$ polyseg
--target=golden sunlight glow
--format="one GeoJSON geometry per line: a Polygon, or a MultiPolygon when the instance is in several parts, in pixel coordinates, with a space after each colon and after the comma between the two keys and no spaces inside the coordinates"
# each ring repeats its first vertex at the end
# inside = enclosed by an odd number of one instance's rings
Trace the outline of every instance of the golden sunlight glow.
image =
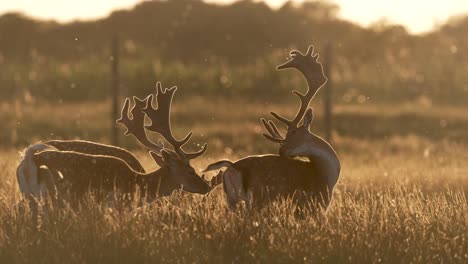
{"type": "MultiPolygon", "coordinates": [[[[328,1],[340,5],[340,17],[362,25],[367,26],[383,18],[393,23],[402,24],[406,26],[410,32],[417,33],[428,31],[436,25],[444,22],[453,15],[468,14],[468,1],[464,0],[452,0],[438,1],[416,0],[330,0],[328,1]]],[[[108,15],[112,10],[132,7],[142,0],[83,0],[79,1],[49,0],[38,1],[34,0],[18,0],[14,1],[4,0],[0,0],[0,14],[13,11],[18,11],[42,19],[54,19],[63,22],[79,19],[94,19],[108,15]]],[[[265,0],[271,7],[279,7],[287,0],[265,0]]],[[[220,3],[230,3],[235,0],[206,0],[207,2],[220,3]]],[[[295,0],[292,2],[301,2],[301,0],[295,0]]]]}

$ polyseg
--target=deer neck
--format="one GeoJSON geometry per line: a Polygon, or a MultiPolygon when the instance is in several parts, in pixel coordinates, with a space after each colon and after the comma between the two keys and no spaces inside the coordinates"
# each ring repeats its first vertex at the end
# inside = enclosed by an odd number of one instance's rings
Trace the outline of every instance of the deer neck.
{"type": "Polygon", "coordinates": [[[164,185],[164,176],[163,178],[164,173],[163,173],[162,169],[160,169],[155,171],[147,173],[138,173],[136,179],[137,185],[140,190],[145,190],[150,194],[154,195],[153,194],[157,193],[158,189],[158,185],[160,190],[162,185],[163,187],[164,185]]]}
{"type": "Polygon", "coordinates": [[[173,185],[169,181],[170,179],[169,174],[170,176],[169,168],[163,167],[155,171],[148,173],[140,174],[138,182],[139,187],[147,189],[149,193],[153,194],[157,194],[158,197],[162,197],[171,195],[174,190],[173,185]]]}
{"type": "Polygon", "coordinates": [[[331,191],[336,183],[337,183],[341,168],[340,162],[338,157],[335,151],[329,143],[312,133],[311,135],[298,150],[301,154],[301,156],[307,157],[310,161],[317,165],[320,169],[326,173],[328,185],[331,191]]]}

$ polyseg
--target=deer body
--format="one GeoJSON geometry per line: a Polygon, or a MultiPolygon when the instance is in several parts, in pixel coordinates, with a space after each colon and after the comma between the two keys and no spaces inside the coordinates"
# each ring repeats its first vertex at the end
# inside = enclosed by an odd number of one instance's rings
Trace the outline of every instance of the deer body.
{"type": "MultiPolygon", "coordinates": [[[[135,171],[123,160],[112,156],[92,155],[69,151],[61,151],[45,150],[34,155],[36,164],[40,166],[47,166],[48,169],[60,171],[64,178],[56,181],[58,186],[64,185],[72,190],[74,195],[78,197],[82,197],[90,190],[97,191],[105,197],[107,194],[115,192],[126,195],[132,195],[137,189],[146,192],[147,197],[164,196],[170,195],[175,189],[181,188],[167,181],[169,177],[169,173],[167,169],[163,169],[150,173],[140,173],[135,171]]],[[[67,190],[58,190],[60,192],[67,190]]]]}
{"type": "Polygon", "coordinates": [[[273,155],[251,156],[241,159],[233,163],[229,161],[222,161],[209,165],[206,171],[219,169],[226,166],[227,168],[223,175],[223,183],[227,201],[230,208],[235,208],[236,204],[242,200],[249,204],[260,207],[280,197],[293,196],[293,200],[300,205],[304,205],[308,201],[312,201],[316,202],[325,209],[327,209],[331,201],[334,188],[338,180],[341,168],[339,160],[332,148],[327,147],[323,148],[313,147],[305,144],[291,152],[283,153],[284,156],[273,155]],[[308,161],[289,158],[289,157],[298,156],[307,157],[308,161]]]}
{"type": "MultiPolygon", "coordinates": [[[[35,197],[44,196],[47,194],[47,186],[50,186],[51,181],[58,179],[60,177],[57,170],[50,169],[46,170],[40,168],[34,161],[34,154],[41,151],[47,150],[70,151],[86,154],[97,155],[102,155],[114,157],[121,159],[126,163],[134,170],[138,172],[145,172],[145,170],[138,160],[133,154],[126,150],[118,147],[89,141],[79,140],[50,140],[44,142],[35,144],[29,147],[25,150],[24,155],[17,169],[17,179],[20,189],[23,194],[31,195],[35,197]]],[[[82,166],[86,166],[86,164],[82,164],[82,166]]]]}
{"type": "Polygon", "coordinates": [[[317,202],[323,206],[328,205],[330,198],[329,198],[327,173],[326,169],[321,166],[320,162],[309,162],[300,160],[281,157],[277,155],[264,155],[260,156],[250,156],[237,161],[233,163],[229,161],[222,161],[211,165],[208,169],[213,168],[227,167],[223,177],[223,182],[227,200],[230,208],[235,208],[238,202],[242,200],[248,204],[257,207],[261,207],[280,197],[292,196],[295,201],[302,205],[310,200],[317,202]]]}

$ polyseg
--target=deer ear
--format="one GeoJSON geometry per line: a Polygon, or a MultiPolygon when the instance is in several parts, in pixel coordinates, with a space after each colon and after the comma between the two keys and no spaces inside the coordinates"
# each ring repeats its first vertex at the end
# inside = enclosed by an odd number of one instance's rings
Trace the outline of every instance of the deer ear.
{"type": "Polygon", "coordinates": [[[314,117],[313,113],[313,109],[312,108],[308,108],[308,109],[305,114],[304,117],[303,127],[309,128],[313,121],[314,117]]]}
{"type": "Polygon", "coordinates": [[[154,152],[151,151],[149,152],[154,161],[161,167],[165,166],[166,164],[162,156],[154,152]]]}

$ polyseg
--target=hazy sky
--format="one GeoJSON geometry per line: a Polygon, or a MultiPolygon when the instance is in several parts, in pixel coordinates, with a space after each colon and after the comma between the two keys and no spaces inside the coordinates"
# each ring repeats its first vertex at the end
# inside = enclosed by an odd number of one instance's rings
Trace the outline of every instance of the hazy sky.
{"type": "MultiPolygon", "coordinates": [[[[338,4],[341,8],[340,15],[341,17],[363,25],[368,25],[384,17],[393,22],[405,25],[411,32],[416,33],[427,31],[431,29],[434,24],[441,23],[447,20],[451,15],[468,14],[468,0],[446,0],[442,1],[438,0],[328,0],[338,4]]],[[[29,15],[40,18],[47,18],[62,21],[69,21],[75,19],[95,18],[104,16],[108,14],[114,9],[131,7],[142,0],[77,0],[73,1],[69,0],[0,0],[0,14],[11,11],[20,11],[29,15]]],[[[265,0],[272,6],[280,6],[286,0],[265,0]]],[[[234,0],[206,0],[209,2],[228,3],[234,0]]]]}

